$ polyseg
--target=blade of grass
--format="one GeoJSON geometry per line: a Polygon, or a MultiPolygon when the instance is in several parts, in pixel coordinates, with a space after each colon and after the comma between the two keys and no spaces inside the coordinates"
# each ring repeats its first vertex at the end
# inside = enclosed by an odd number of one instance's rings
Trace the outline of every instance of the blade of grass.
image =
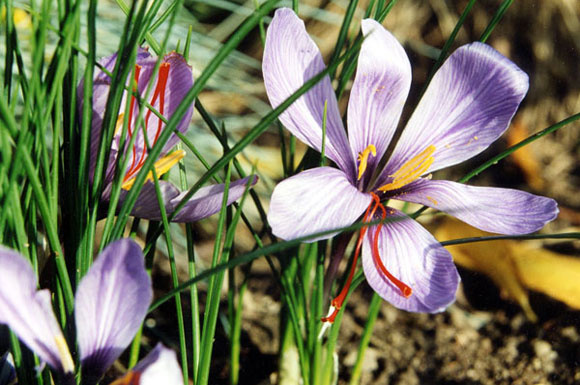
{"type": "MultiPolygon", "coordinates": [[[[345,14],[342,23],[334,50],[330,60],[331,63],[336,61],[340,56],[340,54],[345,46],[346,41],[348,33],[350,29],[353,18],[358,5],[358,0],[351,0],[348,6],[345,14]]],[[[336,69],[328,75],[334,80],[336,69]]]]}
{"type": "Polygon", "coordinates": [[[447,57],[450,49],[458,34],[473,6],[476,2],[476,0],[470,0],[458,20],[452,32],[444,44],[438,57],[435,63],[431,69],[427,78],[422,88],[419,99],[423,95],[431,81],[433,77],[444,61],[447,57]]]}
{"type": "MultiPolygon", "coordinates": [[[[199,318],[199,299],[197,285],[193,284],[190,288],[190,299],[191,327],[192,329],[191,334],[192,354],[191,361],[192,371],[191,378],[197,378],[199,365],[200,351],[201,328],[199,318]]],[[[193,225],[189,223],[185,224],[186,242],[186,247],[188,259],[188,278],[191,279],[196,276],[196,267],[194,247],[193,229],[193,225]]],[[[188,188],[186,168],[182,159],[179,163],[179,168],[181,188],[184,190],[188,188]]],[[[186,42],[185,49],[187,50],[190,44],[186,42]]],[[[177,148],[181,148],[181,143],[179,143],[177,148]]]]}
{"type": "MultiPolygon", "coordinates": [[[[29,153],[23,144],[23,141],[19,141],[15,154],[15,162],[21,164],[25,170],[36,200],[51,248],[53,250],[59,278],[62,282],[67,310],[67,314],[72,314],[74,301],[74,296],[66,265],[60,243],[57,230],[57,216],[51,213],[47,198],[44,192],[44,187],[41,182],[29,153]]],[[[6,127],[13,137],[17,136],[18,129],[14,118],[10,112],[2,95],[0,93],[0,120],[4,121],[6,127]]]]}
{"type": "Polygon", "coordinates": [[[313,345],[311,362],[312,372],[312,384],[317,385],[321,383],[322,379],[321,365],[322,363],[322,340],[318,338],[322,325],[319,318],[323,316],[324,290],[324,273],[325,247],[323,247],[318,254],[315,267],[315,278],[312,293],[312,307],[310,321],[309,334],[313,339],[313,345]]]}
{"type": "MultiPolygon", "coordinates": [[[[171,279],[174,288],[179,287],[179,281],[170,229],[166,211],[164,206],[165,204],[156,171],[152,170],[157,198],[161,214],[162,222],[167,250],[167,254],[170,266],[171,279]]],[[[178,327],[179,340],[181,364],[184,383],[188,384],[188,363],[185,330],[185,326],[183,314],[183,308],[180,293],[176,293],[175,297],[176,315],[178,327]]],[[[144,135],[146,145],[149,146],[147,135],[144,135]]]]}
{"type": "Polygon", "coordinates": [[[496,12],[480,38],[481,43],[485,43],[491,34],[492,32],[499,22],[501,20],[511,4],[513,3],[513,0],[504,0],[496,12]]]}
{"type": "Polygon", "coordinates": [[[391,0],[388,5],[385,6],[383,10],[379,13],[377,14],[376,19],[378,21],[381,23],[382,23],[388,14],[397,2],[397,0],[391,0]]]}
{"type": "Polygon", "coordinates": [[[481,242],[499,240],[526,240],[549,239],[580,239],[580,232],[568,232],[566,233],[544,234],[511,235],[506,235],[488,236],[465,238],[457,239],[441,242],[441,246],[448,246],[469,243],[481,242]]]}
{"type": "MultiPolygon", "coordinates": [[[[87,272],[89,263],[93,258],[93,251],[94,227],[90,227],[88,220],[90,191],[89,175],[90,169],[90,156],[89,151],[93,113],[93,88],[94,64],[96,61],[96,28],[95,24],[96,14],[97,0],[90,0],[87,13],[87,42],[88,46],[87,63],[84,73],[83,83],[81,121],[80,127],[79,150],[78,185],[76,187],[79,192],[77,208],[73,217],[79,229],[82,229],[79,235],[80,242],[76,265],[78,273],[77,276],[77,282],[87,272]]],[[[73,174],[76,173],[74,165],[69,164],[69,172],[73,174]]],[[[69,183],[74,186],[74,180],[69,183]]],[[[95,225],[94,220],[90,225],[95,225]]]]}
{"type": "Polygon", "coordinates": [[[352,370],[349,384],[354,385],[359,384],[362,371],[362,366],[366,350],[367,350],[370,340],[382,303],[381,297],[376,293],[374,293],[369,306],[367,321],[366,321],[360,341],[355,364],[352,370]]]}
{"type": "Polygon", "coordinates": [[[335,350],[343,314],[351,294],[365,278],[363,272],[359,270],[354,277],[343,304],[336,317],[334,322],[330,328],[330,331],[326,345],[326,350],[325,363],[322,376],[323,380],[322,385],[330,385],[337,382],[336,374],[334,370],[335,364],[335,350]]]}
{"type": "MultiPolygon", "coordinates": [[[[211,361],[211,356],[217,320],[221,291],[225,270],[218,274],[210,276],[208,287],[208,300],[206,304],[206,309],[202,334],[201,352],[199,368],[196,385],[207,385],[209,378],[209,372],[211,361]]],[[[225,216],[227,201],[227,193],[229,186],[231,175],[231,166],[226,169],[226,183],[218,225],[214,249],[214,255],[212,259],[212,268],[218,265],[218,256],[221,249],[221,264],[227,263],[231,253],[236,227],[241,215],[242,210],[238,210],[234,216],[229,227],[226,232],[223,247],[221,245],[221,237],[225,223],[225,216]]],[[[248,185],[241,199],[241,205],[243,205],[247,196],[250,186],[248,185]]]]}

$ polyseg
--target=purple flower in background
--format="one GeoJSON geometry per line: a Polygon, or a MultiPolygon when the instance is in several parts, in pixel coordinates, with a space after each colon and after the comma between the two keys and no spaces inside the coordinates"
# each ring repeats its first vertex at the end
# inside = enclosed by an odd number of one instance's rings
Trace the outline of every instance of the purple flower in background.
{"type": "MultiPolygon", "coordinates": [[[[74,312],[79,353],[84,380],[96,383],[99,379],[127,347],[137,332],[145,317],[152,298],[151,280],[145,269],[143,253],[137,244],[129,239],[121,239],[107,246],[98,257],[86,275],[80,282],[76,292],[74,312]]],[[[0,246],[0,323],[5,323],[27,346],[56,371],[66,376],[74,373],[74,364],[65,339],[51,306],[51,293],[47,290],[37,290],[36,276],[29,262],[17,252],[0,246]]],[[[172,355],[159,347],[154,350],[157,359],[144,359],[145,363],[154,364],[161,356],[164,362],[172,355]]],[[[181,374],[177,362],[164,365],[175,368],[179,381],[166,383],[182,384],[181,374]]],[[[147,368],[142,365],[133,370],[134,374],[147,368]]],[[[176,374],[167,374],[171,379],[176,374]]],[[[141,380],[146,380],[141,374],[141,380]]]]}
{"type": "MultiPolygon", "coordinates": [[[[132,186],[138,173],[148,157],[147,144],[153,148],[166,124],[150,109],[143,112],[143,123],[137,127],[137,119],[139,115],[139,104],[134,95],[124,92],[122,107],[129,100],[128,128],[125,149],[119,149],[125,112],[120,113],[117,119],[116,129],[109,158],[106,167],[102,201],[109,201],[117,160],[120,154],[124,152],[128,155],[129,161],[124,173],[121,196],[121,205],[132,186]],[[133,146],[128,145],[133,138],[133,146]]],[[[136,90],[144,99],[148,87],[152,84],[151,96],[146,101],[167,119],[171,117],[193,84],[193,78],[191,68],[180,54],[173,52],[165,56],[154,79],[152,75],[157,60],[147,50],[139,48],[134,73],[134,82],[137,86],[136,90]]],[[[217,213],[220,209],[224,190],[224,184],[202,187],[187,203],[174,218],[174,222],[193,222],[217,213]]],[[[111,82],[111,77],[101,70],[95,74],[93,92],[93,115],[91,129],[90,168],[91,182],[94,175],[103,119],[111,82]]],[[[161,215],[151,171],[131,212],[133,216],[154,220],[161,220],[161,215]]],[[[170,151],[180,138],[173,132],[164,146],[160,158],[156,161],[154,166],[157,176],[161,176],[186,155],[183,150],[170,151]]],[[[182,193],[171,183],[160,180],[159,183],[167,215],[171,214],[186,193],[182,193]]],[[[254,175],[231,183],[228,193],[228,205],[240,198],[248,183],[254,184],[258,181],[254,175]]],[[[177,131],[183,133],[187,131],[193,111],[191,105],[177,127],[177,131]]],[[[101,60],[100,64],[112,73],[117,58],[115,54],[101,60]]],[[[82,100],[83,90],[81,81],[78,90],[79,99],[82,100]]],[[[128,86],[132,83],[127,81],[128,86]]]]}
{"type": "Polygon", "coordinates": [[[113,382],[111,385],[138,385],[183,384],[183,377],[174,351],[165,347],[161,344],[159,344],[128,373],[123,377],[113,382]]]}
{"type": "MultiPolygon", "coordinates": [[[[370,286],[384,299],[401,309],[417,312],[440,312],[454,301],[459,278],[451,256],[422,226],[399,211],[383,205],[382,201],[393,199],[422,204],[448,213],[479,229],[502,234],[523,234],[537,231],[556,217],[558,210],[554,200],[511,189],[475,187],[444,180],[431,180],[430,173],[466,160],[483,151],[504,132],[528,89],[528,76],[513,63],[485,44],[474,43],[458,48],[437,72],[403,132],[384,168],[377,168],[395,132],[411,84],[411,67],[403,48],[392,35],[373,19],[362,20],[364,38],[358,61],[357,73],[351,90],[347,116],[348,139],[344,128],[330,79],[326,77],[289,107],[280,117],[283,124],[298,138],[319,152],[322,144],[322,123],[325,102],[327,109],[325,155],[337,164],[338,168],[320,167],[304,171],[281,182],[273,191],[268,218],[274,234],[285,240],[351,225],[364,213],[363,222],[386,219],[391,221],[362,228],[356,248],[354,265],[361,249],[364,273],[370,286]]],[[[278,9],[268,30],[263,62],[264,81],[270,102],[275,108],[313,76],[325,68],[320,52],[305,30],[304,23],[289,9],[278,9]]],[[[354,269],[343,292],[333,300],[330,315],[323,320],[332,321],[341,305],[354,269]]]]}

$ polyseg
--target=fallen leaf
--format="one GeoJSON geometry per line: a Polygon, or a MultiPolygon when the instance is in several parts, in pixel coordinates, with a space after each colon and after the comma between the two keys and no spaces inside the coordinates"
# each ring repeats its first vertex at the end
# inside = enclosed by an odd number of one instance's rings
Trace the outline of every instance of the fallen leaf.
{"type": "MultiPolygon", "coordinates": [[[[537,317],[531,307],[528,298],[528,288],[545,294],[565,303],[575,309],[580,309],[580,259],[560,254],[540,248],[533,247],[534,242],[511,240],[494,240],[496,241],[477,242],[446,246],[457,264],[471,270],[477,271],[490,277],[499,288],[503,296],[516,301],[530,320],[536,321],[537,317]]],[[[488,236],[492,234],[481,231],[452,218],[446,218],[436,229],[435,236],[439,241],[443,241],[461,238],[488,236]]]]}
{"type": "Polygon", "coordinates": [[[564,255],[543,249],[534,249],[526,247],[515,248],[512,251],[515,264],[520,278],[522,282],[527,288],[541,292],[559,300],[576,309],[580,309],[580,259],[573,257],[564,255]]]}
{"type": "MultiPolygon", "coordinates": [[[[517,164],[517,165],[522,171],[526,180],[530,187],[538,191],[542,190],[544,186],[544,181],[541,176],[541,169],[536,157],[530,145],[528,145],[519,149],[510,155],[510,159],[517,164]]],[[[514,121],[507,133],[507,142],[508,146],[512,146],[527,138],[530,135],[526,125],[519,119],[514,121]]]]}

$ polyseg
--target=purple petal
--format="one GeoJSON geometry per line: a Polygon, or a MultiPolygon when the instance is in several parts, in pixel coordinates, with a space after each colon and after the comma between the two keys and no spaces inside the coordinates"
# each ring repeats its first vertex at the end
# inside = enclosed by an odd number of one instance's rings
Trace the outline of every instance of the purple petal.
{"type": "Polygon", "coordinates": [[[539,230],[548,222],[556,218],[558,212],[557,203],[552,199],[517,190],[500,188],[467,186],[459,183],[442,180],[429,180],[421,179],[412,184],[409,189],[400,198],[396,198],[429,206],[448,213],[473,226],[485,231],[511,235],[532,233],[539,230]]]}
{"type": "Polygon", "coordinates": [[[147,356],[136,365],[132,372],[141,373],[139,385],[157,385],[161,384],[168,385],[183,385],[183,375],[174,351],[165,347],[159,343],[147,356]]]}
{"type": "MultiPolygon", "coordinates": [[[[307,33],[303,22],[289,8],[282,8],[277,10],[267,33],[263,62],[263,76],[268,97],[273,107],[277,107],[312,77],[326,68],[319,50],[307,33]]],[[[321,151],[323,114],[325,102],[327,102],[327,113],[325,155],[333,161],[352,178],[356,178],[354,161],[342,122],[335,95],[330,82],[330,78],[326,76],[280,115],[280,120],[289,131],[302,141],[317,150],[321,151]]]]}
{"type": "Polygon", "coordinates": [[[358,60],[357,74],[350,95],[348,111],[348,123],[350,144],[355,154],[361,153],[371,144],[375,146],[377,153],[376,157],[369,158],[365,175],[370,177],[392,138],[398,123],[411,84],[411,67],[407,56],[403,48],[392,34],[387,31],[377,22],[371,19],[367,19],[362,21],[362,30],[365,37],[358,60]]]}
{"type": "MultiPolygon", "coordinates": [[[[210,216],[220,211],[222,203],[225,184],[218,184],[201,188],[194,195],[178,213],[173,220],[175,222],[184,222],[188,223],[197,221],[210,216]]],[[[256,184],[258,180],[257,176],[250,176],[230,183],[227,200],[227,205],[230,205],[241,197],[249,184],[252,186],[256,184]]],[[[182,200],[186,193],[184,192],[172,199],[171,203],[176,206],[182,200]]]]}
{"type": "MultiPolygon", "coordinates": [[[[152,181],[147,181],[143,186],[132,210],[130,215],[140,218],[152,220],[161,220],[161,212],[159,206],[155,185],[152,181]]],[[[165,209],[168,215],[173,212],[174,208],[173,200],[179,195],[179,190],[174,185],[169,182],[160,180],[159,185],[162,197],[162,201],[165,202],[165,209]]],[[[122,189],[118,208],[123,203],[128,193],[128,192],[122,189]]]]}
{"type": "Polygon", "coordinates": [[[80,282],[77,290],[75,302],[75,318],[78,344],[83,368],[83,375],[98,378],[107,370],[126,348],[134,337],[145,317],[152,298],[151,281],[145,269],[143,253],[138,245],[130,239],[121,239],[110,244],[102,251],[87,274],[80,282]]]}
{"type": "Polygon", "coordinates": [[[459,163],[474,156],[484,150],[506,130],[528,88],[528,76],[513,63],[489,46],[477,42],[458,48],[437,72],[407,125],[385,170],[384,176],[395,171],[406,161],[420,153],[431,145],[435,146],[434,161],[427,173],[459,163]]]}
{"type": "Polygon", "coordinates": [[[412,289],[412,293],[407,299],[402,295],[400,290],[388,279],[381,273],[372,256],[372,244],[376,235],[376,226],[369,227],[363,243],[362,258],[364,272],[368,283],[381,297],[399,309],[414,312],[423,312],[432,313],[442,311],[454,301],[458,285],[460,279],[450,254],[439,244],[435,238],[418,223],[400,212],[387,208],[391,221],[384,224],[378,235],[378,248],[381,261],[389,272],[412,289]]]}
{"type": "MultiPolygon", "coordinates": [[[[194,84],[192,69],[187,63],[185,58],[176,52],[172,52],[164,57],[164,62],[170,64],[170,69],[166,92],[166,111],[165,115],[168,120],[173,116],[176,110],[194,84]]],[[[189,127],[190,122],[193,114],[193,104],[191,104],[177,126],[176,130],[181,133],[185,133],[189,127]]],[[[164,148],[164,152],[169,151],[179,140],[178,135],[171,135],[164,148]]]]}
{"type": "MultiPolygon", "coordinates": [[[[283,181],[276,186],[271,198],[268,219],[269,224],[272,228],[273,234],[283,239],[288,240],[328,230],[336,229],[353,224],[369,205],[372,199],[370,195],[359,191],[349,181],[346,174],[337,169],[328,167],[319,167],[302,172],[283,181]]],[[[308,242],[330,238],[336,234],[329,234],[308,240],[308,242]]]]}
{"type": "Polygon", "coordinates": [[[48,290],[37,290],[36,278],[30,263],[15,251],[0,246],[0,323],[6,324],[26,346],[39,356],[41,360],[47,363],[53,368],[60,371],[72,371],[74,367],[66,346],[64,337],[52,309],[50,299],[51,295],[48,290]],[[64,350],[62,360],[59,351],[59,342],[64,350]]]}
{"type": "MultiPolygon", "coordinates": [[[[191,223],[210,216],[220,211],[223,198],[224,184],[219,184],[200,188],[171,221],[178,222],[191,223]]],[[[143,187],[136,202],[131,214],[136,217],[152,220],[161,220],[161,214],[155,189],[153,182],[147,182],[143,187]]],[[[166,212],[168,215],[172,214],[176,207],[188,192],[179,193],[178,189],[169,182],[159,181],[166,212]]],[[[251,176],[230,183],[228,195],[227,205],[230,205],[242,196],[251,177],[251,186],[256,185],[258,178],[255,176],[251,176]]],[[[122,200],[128,194],[122,191],[122,200]]]]}

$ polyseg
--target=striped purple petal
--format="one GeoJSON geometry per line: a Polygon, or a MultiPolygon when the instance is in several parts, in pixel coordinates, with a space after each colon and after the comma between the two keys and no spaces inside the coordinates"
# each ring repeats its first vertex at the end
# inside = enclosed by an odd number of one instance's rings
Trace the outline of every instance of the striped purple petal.
{"type": "Polygon", "coordinates": [[[52,309],[50,292],[46,290],[37,290],[37,280],[31,265],[24,257],[15,251],[0,246],[0,323],[6,324],[18,337],[25,344],[45,362],[57,371],[71,372],[75,369],[62,332],[52,309]]]}
{"type": "Polygon", "coordinates": [[[476,155],[484,150],[506,130],[528,88],[528,76],[509,60],[487,45],[476,42],[459,48],[449,58],[437,72],[403,132],[399,141],[378,185],[385,183],[388,175],[399,169],[404,162],[417,155],[431,145],[435,147],[434,161],[426,173],[459,163],[476,155]]]}
{"type": "MultiPolygon", "coordinates": [[[[191,223],[210,216],[220,211],[225,187],[223,183],[200,188],[171,221],[176,222],[191,223]]],[[[146,182],[143,187],[131,212],[131,215],[140,218],[152,220],[161,220],[161,213],[156,192],[154,182],[146,182]]],[[[167,215],[172,214],[187,192],[180,193],[178,189],[171,183],[164,181],[159,181],[162,198],[167,215]]],[[[250,176],[230,183],[230,188],[228,192],[227,206],[238,200],[242,196],[248,185],[252,186],[256,184],[258,180],[257,176],[250,176]]],[[[123,203],[128,193],[122,190],[119,206],[123,203]]]]}
{"type": "Polygon", "coordinates": [[[448,213],[469,224],[482,230],[490,232],[511,235],[532,233],[539,230],[547,223],[556,218],[558,212],[557,203],[552,199],[517,190],[501,188],[470,186],[454,182],[442,180],[429,180],[421,179],[412,184],[400,199],[429,206],[448,213]]]}
{"type": "MultiPolygon", "coordinates": [[[[180,222],[191,223],[210,216],[219,212],[221,208],[225,186],[223,183],[200,188],[177,214],[173,220],[175,222],[180,222]]],[[[242,197],[246,189],[256,184],[258,180],[257,176],[252,175],[248,177],[231,182],[229,187],[227,199],[227,205],[231,204],[242,197]]],[[[171,200],[172,205],[177,206],[186,194],[186,192],[184,192],[171,200]]]]}
{"type": "Polygon", "coordinates": [[[402,213],[392,209],[388,208],[390,221],[384,224],[377,235],[375,226],[370,227],[364,239],[362,253],[362,261],[364,273],[369,284],[382,298],[398,308],[407,311],[433,313],[442,311],[454,301],[460,279],[451,256],[438,242],[434,237],[417,222],[409,218],[402,213]],[[378,235],[379,260],[393,276],[407,285],[412,289],[412,294],[406,298],[401,292],[381,271],[373,255],[373,243],[378,235]]]}
{"type": "MultiPolygon", "coordinates": [[[[303,21],[299,19],[293,11],[287,8],[280,8],[276,12],[267,32],[263,61],[263,76],[268,97],[272,106],[276,107],[314,76],[326,68],[319,50],[306,31],[303,21]]],[[[325,155],[336,163],[354,181],[356,177],[354,161],[342,122],[336,98],[330,82],[330,78],[326,76],[280,115],[280,119],[286,128],[302,141],[317,150],[321,151],[323,114],[325,102],[327,103],[327,113],[325,155]]]]}
{"type": "Polygon", "coordinates": [[[81,281],[77,289],[75,304],[75,318],[78,343],[83,370],[83,376],[93,379],[99,379],[126,348],[134,337],[145,317],[152,298],[151,280],[145,269],[143,253],[138,245],[130,239],[121,239],[110,244],[101,252],[87,274],[81,281]]]}
{"type": "MultiPolygon", "coordinates": [[[[268,215],[268,222],[274,234],[283,239],[287,240],[309,235],[319,232],[350,226],[365,210],[371,202],[371,196],[356,189],[341,170],[328,167],[319,167],[302,172],[283,181],[277,185],[272,195],[268,215]]],[[[311,239],[307,242],[330,238],[335,235],[333,233],[311,239]]]]}
{"type": "Polygon", "coordinates": [[[399,121],[402,110],[409,91],[411,80],[411,67],[407,56],[403,48],[394,36],[383,28],[378,22],[370,19],[362,20],[362,31],[365,38],[363,42],[358,60],[357,73],[350,94],[348,109],[348,124],[350,145],[355,154],[361,153],[370,145],[374,145],[376,149],[376,156],[368,158],[367,170],[364,175],[366,180],[370,178],[377,164],[384,153],[392,138],[399,121]]]}
{"type": "MultiPolygon", "coordinates": [[[[147,181],[143,186],[138,196],[130,215],[140,218],[152,220],[161,220],[161,213],[154,182],[147,181]]],[[[159,182],[159,186],[161,193],[162,201],[168,215],[174,211],[174,204],[171,202],[179,195],[179,191],[172,183],[161,180],[159,182]]],[[[122,189],[120,197],[119,208],[123,204],[129,191],[123,190],[122,189]]]]}

